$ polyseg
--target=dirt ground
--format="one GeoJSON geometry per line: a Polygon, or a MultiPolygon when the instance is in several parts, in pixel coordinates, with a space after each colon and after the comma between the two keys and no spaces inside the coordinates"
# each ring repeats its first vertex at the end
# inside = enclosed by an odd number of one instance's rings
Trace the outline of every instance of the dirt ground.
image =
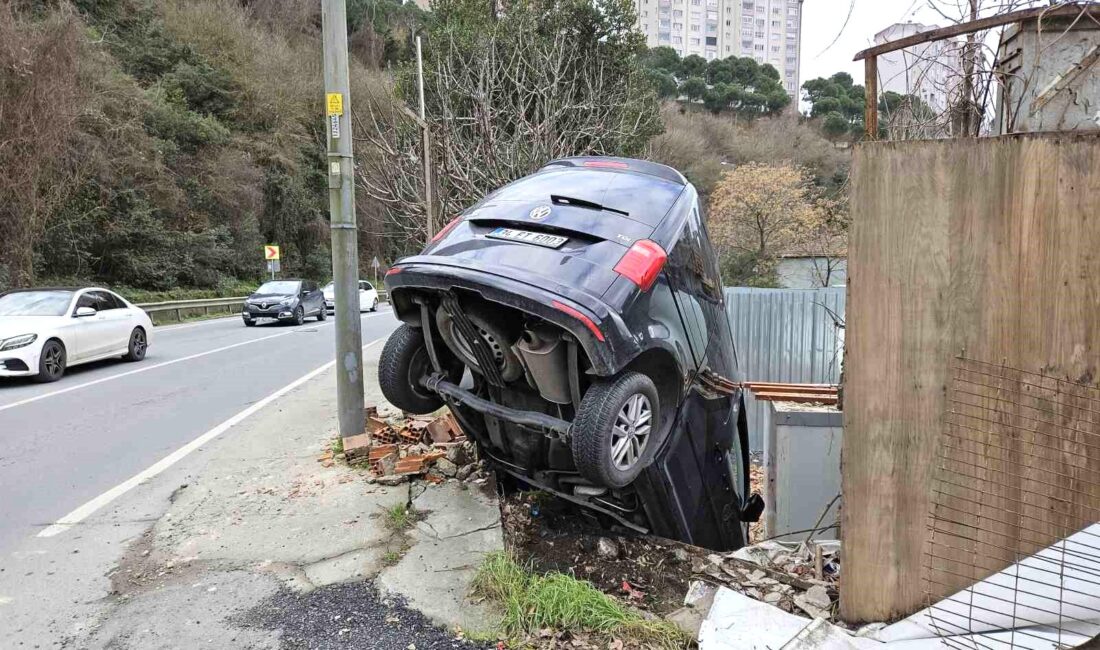
{"type": "Polygon", "coordinates": [[[590,582],[606,593],[656,615],[665,615],[681,606],[692,571],[692,556],[707,555],[705,550],[663,539],[604,528],[579,507],[539,492],[516,492],[502,496],[501,502],[506,544],[520,562],[528,562],[538,572],[559,571],[590,582]]]}
{"type": "MultiPolygon", "coordinates": [[[[541,492],[511,492],[503,495],[500,500],[506,545],[519,561],[530,563],[536,571],[565,573],[590,582],[606,593],[654,614],[663,616],[681,607],[692,575],[692,560],[705,558],[711,551],[670,540],[637,534],[625,529],[608,529],[584,509],[541,492]]],[[[763,473],[759,458],[753,457],[750,469],[751,491],[762,491],[763,473]]],[[[752,542],[763,538],[762,521],[751,525],[752,542]]]]}

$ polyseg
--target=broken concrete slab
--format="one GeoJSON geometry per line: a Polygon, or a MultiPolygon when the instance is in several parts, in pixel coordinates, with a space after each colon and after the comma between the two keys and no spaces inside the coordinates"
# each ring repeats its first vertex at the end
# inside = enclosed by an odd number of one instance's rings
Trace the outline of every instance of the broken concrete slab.
{"type": "Polygon", "coordinates": [[[422,487],[412,500],[413,509],[425,515],[408,534],[410,547],[399,563],[384,570],[376,580],[381,589],[403,596],[409,604],[439,624],[458,625],[467,630],[489,630],[498,619],[497,614],[486,606],[474,603],[468,598],[470,583],[487,554],[504,549],[499,510],[494,489],[475,489],[454,481],[432,488],[422,487]]]}
{"type": "Polygon", "coordinates": [[[721,586],[715,596],[713,605],[701,625],[698,638],[700,650],[774,650],[782,647],[810,623],[808,619],[784,611],[721,586]]]}

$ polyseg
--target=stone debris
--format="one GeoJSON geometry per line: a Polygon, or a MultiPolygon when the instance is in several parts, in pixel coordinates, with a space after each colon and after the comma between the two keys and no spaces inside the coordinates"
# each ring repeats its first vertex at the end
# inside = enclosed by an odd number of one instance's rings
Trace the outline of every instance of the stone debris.
{"type": "Polygon", "coordinates": [[[695,558],[692,569],[694,574],[749,597],[775,606],[786,612],[817,618],[831,619],[835,615],[838,593],[840,544],[835,541],[810,541],[798,543],[765,541],[727,554],[711,554],[703,558],[695,558]]]}
{"type": "Polygon", "coordinates": [[[375,405],[365,408],[366,433],[344,439],[342,453],[334,454],[330,449],[317,459],[326,467],[331,467],[336,460],[346,460],[350,465],[363,466],[369,471],[371,481],[384,485],[396,485],[413,478],[422,478],[430,484],[439,485],[449,480],[478,481],[489,475],[477,458],[476,447],[465,435],[450,411],[438,417],[404,414],[384,418],[375,405]]]}

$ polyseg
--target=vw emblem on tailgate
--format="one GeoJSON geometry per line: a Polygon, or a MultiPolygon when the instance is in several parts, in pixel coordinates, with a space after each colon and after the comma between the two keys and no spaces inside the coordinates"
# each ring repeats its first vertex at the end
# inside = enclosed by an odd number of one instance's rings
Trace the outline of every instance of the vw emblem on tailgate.
{"type": "Polygon", "coordinates": [[[532,209],[528,215],[531,220],[538,221],[543,220],[551,214],[551,207],[546,205],[541,205],[532,209]]]}

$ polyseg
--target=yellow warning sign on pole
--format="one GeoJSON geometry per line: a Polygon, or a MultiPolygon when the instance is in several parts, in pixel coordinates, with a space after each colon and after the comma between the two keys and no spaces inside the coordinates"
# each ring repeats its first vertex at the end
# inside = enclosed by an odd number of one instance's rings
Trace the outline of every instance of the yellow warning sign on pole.
{"type": "Polygon", "coordinates": [[[280,247],[273,245],[264,245],[264,252],[265,260],[280,260],[280,247]]]}
{"type": "Polygon", "coordinates": [[[327,116],[340,116],[344,114],[343,103],[343,98],[341,93],[327,93],[326,96],[327,116]]]}

